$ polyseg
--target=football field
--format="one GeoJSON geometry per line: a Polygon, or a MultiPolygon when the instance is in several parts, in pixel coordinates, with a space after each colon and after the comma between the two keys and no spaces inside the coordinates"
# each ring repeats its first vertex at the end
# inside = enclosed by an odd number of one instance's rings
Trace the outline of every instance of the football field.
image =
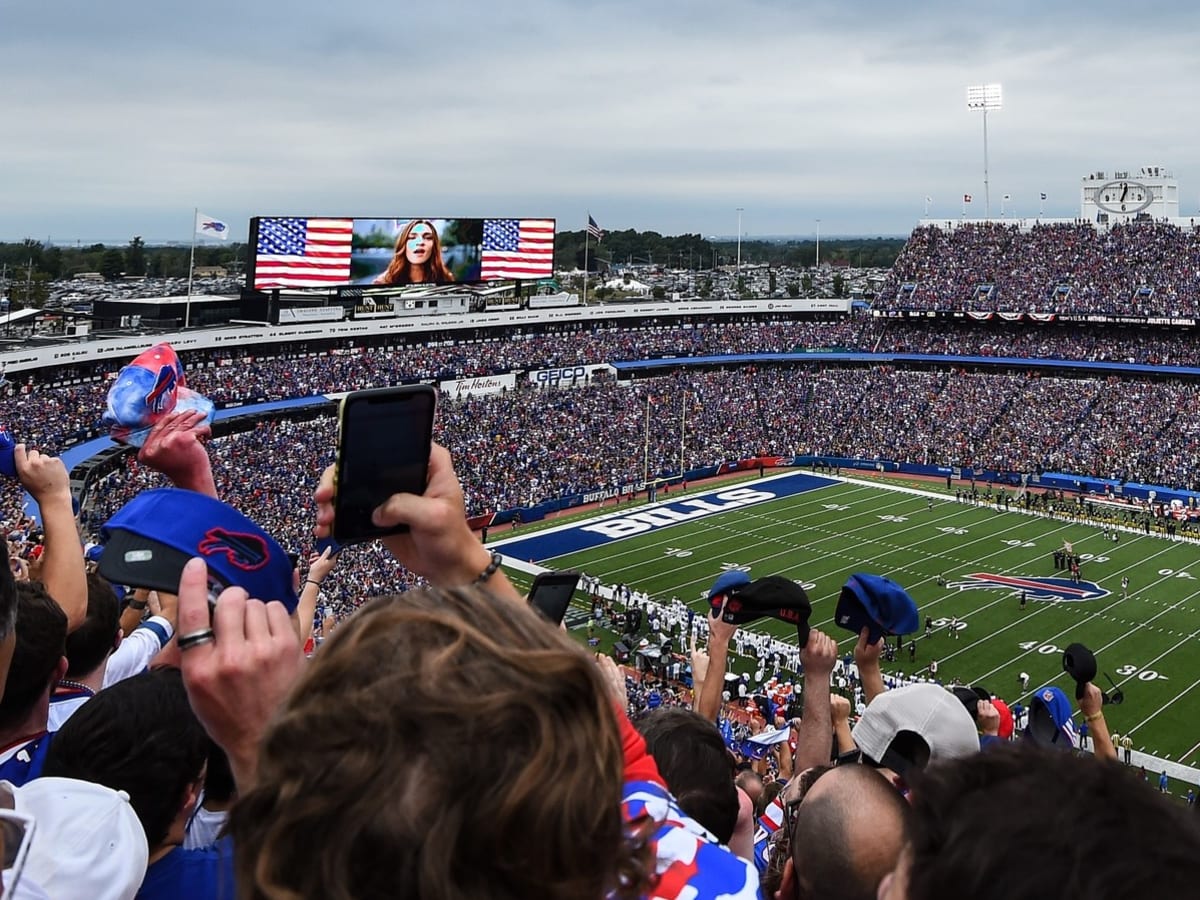
{"type": "MultiPolygon", "coordinates": [[[[943,495],[856,481],[833,482],[796,475],[814,482],[789,496],[770,499],[771,486],[787,484],[789,477],[743,482],[740,491],[767,490],[766,497],[723,511],[720,488],[703,496],[717,500],[638,506],[572,527],[605,542],[575,551],[535,555],[536,561],[553,569],[572,568],[644,591],[662,603],[676,596],[701,611],[703,596],[721,571],[740,567],[753,578],[779,573],[804,584],[813,603],[812,625],[836,637],[843,653],[853,651],[854,636],[832,625],[838,593],[850,573],[863,571],[890,576],[915,598],[922,618],[934,618],[933,636],[916,635],[917,660],[910,663],[907,646],[884,671],[919,673],[937,658],[940,680],[981,685],[1007,700],[1028,703],[1029,694],[1044,684],[1057,684],[1073,697],[1074,685],[1061,668],[1061,649],[1078,640],[1094,650],[1100,667],[1125,694],[1124,704],[1105,708],[1111,730],[1133,736],[1135,748],[1190,766],[1200,761],[1200,567],[1197,544],[1122,531],[1118,543],[1106,538],[1098,526],[957,502],[943,495]],[[1081,583],[1073,586],[1066,572],[1054,570],[1052,553],[1069,541],[1082,559],[1081,583]],[[1027,609],[1018,609],[1021,589],[1028,593],[1027,609]],[[1022,671],[1030,676],[1028,691],[1019,688],[1022,671]],[[1127,575],[1130,589],[1123,595],[1121,581],[1127,575]]],[[[795,638],[794,630],[774,620],[761,620],[743,627],[795,638]]],[[[1097,680],[1106,691],[1112,688],[1102,673],[1097,680]]]]}

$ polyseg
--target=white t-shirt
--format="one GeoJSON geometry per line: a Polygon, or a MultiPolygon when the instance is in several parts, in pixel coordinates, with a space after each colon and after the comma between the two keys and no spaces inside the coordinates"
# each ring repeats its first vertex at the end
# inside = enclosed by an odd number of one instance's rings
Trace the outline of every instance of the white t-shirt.
{"type": "MultiPolygon", "coordinates": [[[[163,617],[151,616],[148,620],[137,627],[108,658],[102,685],[106,687],[144,671],[152,659],[172,637],[173,629],[170,622],[163,617]]],[[[47,731],[57,732],[79,708],[91,698],[87,695],[71,694],[58,699],[52,696],[50,701],[47,731]]]]}

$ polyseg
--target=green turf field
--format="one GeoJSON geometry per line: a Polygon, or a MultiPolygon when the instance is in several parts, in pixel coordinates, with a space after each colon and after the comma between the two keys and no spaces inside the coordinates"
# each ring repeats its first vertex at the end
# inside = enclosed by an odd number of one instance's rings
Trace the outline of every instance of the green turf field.
{"type": "MultiPolygon", "coordinates": [[[[933,657],[940,661],[939,679],[982,685],[1009,701],[1029,699],[1017,681],[1022,670],[1030,675],[1030,691],[1049,681],[1073,694],[1073,684],[1061,670],[1061,648],[1076,640],[1095,650],[1101,668],[1125,691],[1125,703],[1105,710],[1111,730],[1133,734],[1136,748],[1188,765],[1200,764],[1200,595],[1200,546],[1122,531],[1119,544],[1105,540],[1099,527],[969,505],[939,496],[929,510],[929,497],[873,484],[849,482],[619,540],[602,547],[538,562],[557,568],[578,568],[611,584],[624,582],[664,602],[675,595],[701,610],[701,596],[725,567],[747,567],[752,578],[779,573],[804,582],[813,601],[812,624],[836,636],[845,652],[853,649],[853,637],[831,625],[837,596],[846,577],[857,570],[887,575],[905,586],[916,600],[923,620],[931,615],[938,626],[931,638],[917,637],[917,663],[909,663],[907,649],[886,670],[908,673],[925,669],[933,657]],[[1013,589],[963,589],[954,585],[972,573],[1030,577],[1067,577],[1053,568],[1052,554],[1066,539],[1083,558],[1082,578],[1110,591],[1109,595],[1079,602],[1030,601],[1024,612],[1013,589]],[[947,626],[951,616],[961,620],[956,638],[947,626]],[[1129,597],[1122,598],[1121,576],[1130,578],[1129,597]],[[936,585],[940,573],[951,583],[947,588],[936,585]]],[[[747,627],[790,632],[783,624],[766,619],[747,627]]]]}

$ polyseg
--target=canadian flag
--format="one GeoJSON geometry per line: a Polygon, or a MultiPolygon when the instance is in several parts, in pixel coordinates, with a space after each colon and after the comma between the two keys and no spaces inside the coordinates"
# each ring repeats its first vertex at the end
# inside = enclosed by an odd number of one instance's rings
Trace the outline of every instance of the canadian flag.
{"type": "Polygon", "coordinates": [[[972,203],[972,194],[963,194],[963,203],[972,203]]]}

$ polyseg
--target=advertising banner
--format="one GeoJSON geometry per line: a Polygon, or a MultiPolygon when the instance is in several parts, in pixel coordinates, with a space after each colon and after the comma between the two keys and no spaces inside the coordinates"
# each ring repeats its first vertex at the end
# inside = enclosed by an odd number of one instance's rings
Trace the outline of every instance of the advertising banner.
{"type": "Polygon", "coordinates": [[[516,376],[513,372],[507,374],[482,376],[442,381],[438,386],[452,397],[492,394],[514,389],[516,384],[516,376]]]}

